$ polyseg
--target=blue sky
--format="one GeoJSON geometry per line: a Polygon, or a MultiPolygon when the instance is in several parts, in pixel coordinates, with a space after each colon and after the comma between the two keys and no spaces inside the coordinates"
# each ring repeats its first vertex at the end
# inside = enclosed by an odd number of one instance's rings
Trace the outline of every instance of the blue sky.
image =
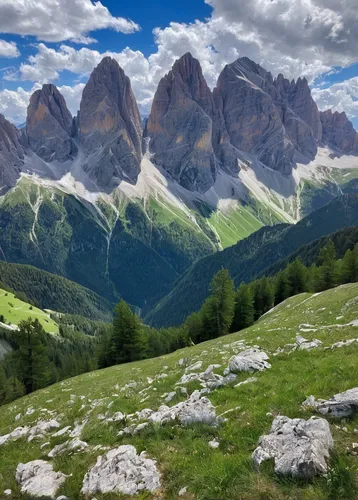
{"type": "Polygon", "coordinates": [[[89,0],[43,0],[41,6],[19,0],[0,0],[0,112],[15,123],[23,122],[30,93],[47,81],[55,83],[63,93],[72,112],[76,112],[82,90],[90,72],[105,54],[115,57],[129,76],[142,113],[147,115],[159,79],[168,71],[175,60],[189,50],[199,59],[209,86],[213,87],[223,66],[241,56],[247,56],[261,64],[275,75],[281,72],[290,79],[305,75],[311,83],[313,95],[321,109],[330,108],[346,112],[358,129],[358,6],[355,1],[342,3],[337,0],[213,0],[183,0],[179,3],[160,0],[134,0],[123,2],[104,0],[96,4],[89,0]]]}

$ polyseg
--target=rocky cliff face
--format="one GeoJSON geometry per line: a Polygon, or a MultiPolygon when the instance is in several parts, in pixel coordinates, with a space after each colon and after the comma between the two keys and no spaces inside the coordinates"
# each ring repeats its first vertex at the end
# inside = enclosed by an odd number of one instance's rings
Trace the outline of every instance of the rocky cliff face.
{"type": "Polygon", "coordinates": [[[105,191],[112,191],[123,179],[134,184],[140,171],[140,165],[142,154],[141,142],[142,136],[142,129],[141,120],[137,104],[131,88],[130,80],[114,59],[106,56],[93,71],[83,93],[78,120],[80,142],[86,157],[83,168],[96,183],[99,188],[105,191]]]}
{"type": "Polygon", "coordinates": [[[274,102],[279,99],[277,90],[273,84],[272,75],[247,58],[242,58],[226,66],[220,75],[214,93],[215,103],[222,114],[231,144],[237,149],[256,155],[262,163],[285,174],[290,174],[293,167],[294,148],[281,119],[280,113],[274,102]]]}
{"type": "Polygon", "coordinates": [[[23,165],[24,153],[23,148],[20,142],[20,133],[16,127],[6,120],[2,114],[0,114],[0,195],[4,194],[7,190],[15,185],[20,174],[22,163],[23,165]]]}
{"type": "Polygon", "coordinates": [[[345,113],[334,112],[328,110],[320,113],[322,125],[322,143],[331,147],[344,154],[358,154],[358,135],[345,113]]]}
{"type": "Polygon", "coordinates": [[[152,108],[147,124],[147,132],[150,139],[150,150],[154,155],[154,162],[161,166],[176,180],[183,186],[190,190],[206,191],[214,183],[216,175],[216,165],[212,142],[213,130],[213,120],[215,113],[215,108],[211,92],[203,76],[199,62],[188,53],[177,61],[170,72],[161,79],[153,101],[152,108]]]}
{"type": "Polygon", "coordinates": [[[72,117],[67,107],[65,100],[56,87],[51,84],[44,84],[42,89],[34,92],[31,97],[27,112],[26,129],[27,140],[31,149],[44,160],[48,162],[55,160],[62,162],[73,158],[77,154],[77,149],[71,137],[72,133],[72,117]]]}
{"type": "Polygon", "coordinates": [[[298,81],[292,80],[291,82],[281,74],[275,79],[274,83],[283,101],[287,103],[294,113],[312,128],[313,136],[317,141],[320,141],[322,136],[322,126],[320,118],[320,113],[316,104],[311,95],[311,91],[308,85],[306,78],[298,78],[298,81]]]}

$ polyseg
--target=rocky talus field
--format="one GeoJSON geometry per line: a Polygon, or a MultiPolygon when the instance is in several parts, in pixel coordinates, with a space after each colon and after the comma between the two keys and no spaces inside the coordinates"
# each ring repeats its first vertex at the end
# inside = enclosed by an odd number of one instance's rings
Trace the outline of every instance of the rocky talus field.
{"type": "Polygon", "coordinates": [[[357,373],[358,335],[358,284],[349,284],[318,294],[303,294],[290,298],[266,314],[249,329],[175,352],[167,356],[113,367],[73,378],[34,393],[0,409],[0,497],[12,499],[46,498],[55,499],[106,499],[129,498],[134,494],[140,499],[158,498],[209,499],[352,499],[358,496],[358,381],[357,373]]]}

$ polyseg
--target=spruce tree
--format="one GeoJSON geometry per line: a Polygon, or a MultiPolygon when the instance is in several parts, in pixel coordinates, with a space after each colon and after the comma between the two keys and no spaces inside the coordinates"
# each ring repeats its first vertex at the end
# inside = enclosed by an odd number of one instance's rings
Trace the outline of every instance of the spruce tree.
{"type": "Polygon", "coordinates": [[[290,293],[290,287],[288,278],[287,274],[285,270],[283,270],[276,275],[275,284],[275,305],[279,304],[289,297],[290,293]]]}
{"type": "Polygon", "coordinates": [[[188,339],[194,343],[198,342],[203,336],[203,315],[199,312],[193,312],[186,320],[184,326],[187,332],[188,339]]]}
{"type": "Polygon", "coordinates": [[[211,294],[204,304],[202,311],[203,317],[203,340],[219,337],[228,333],[234,317],[235,301],[235,294],[233,282],[227,270],[226,269],[222,269],[217,272],[212,281],[210,286],[211,294]]]}
{"type": "Polygon", "coordinates": [[[274,303],[274,290],[269,279],[265,277],[255,281],[252,285],[254,296],[255,320],[262,316],[263,314],[267,312],[273,307],[274,303]]]}
{"type": "Polygon", "coordinates": [[[38,319],[33,320],[30,318],[27,320],[21,321],[19,325],[19,330],[14,332],[13,336],[18,348],[13,355],[16,363],[18,378],[25,386],[26,393],[30,393],[47,385],[50,377],[50,365],[46,350],[46,346],[44,340],[46,334],[38,319]]]}
{"type": "Polygon", "coordinates": [[[25,395],[26,394],[26,390],[24,384],[18,379],[14,377],[10,377],[6,382],[5,389],[5,395],[4,404],[9,403],[25,395]]]}
{"type": "Polygon", "coordinates": [[[238,289],[235,296],[235,311],[233,323],[230,331],[238,331],[248,327],[253,324],[254,320],[255,311],[254,307],[254,303],[253,290],[249,285],[242,283],[238,289]]]}
{"type": "Polygon", "coordinates": [[[139,319],[131,310],[124,300],[121,300],[116,307],[113,321],[112,342],[112,350],[114,361],[117,363],[122,363],[142,359],[144,356],[145,347],[139,319]]]}
{"type": "Polygon", "coordinates": [[[292,296],[308,291],[307,268],[298,257],[296,260],[289,264],[286,271],[288,280],[289,290],[289,296],[292,296]]]}
{"type": "Polygon", "coordinates": [[[356,244],[353,250],[348,249],[342,260],[341,264],[340,277],[339,281],[342,283],[349,283],[358,281],[358,244],[356,244]]]}
{"type": "Polygon", "coordinates": [[[325,247],[320,250],[319,259],[322,264],[320,268],[320,287],[322,291],[334,287],[337,283],[336,250],[333,242],[334,241],[330,240],[325,247]]]}

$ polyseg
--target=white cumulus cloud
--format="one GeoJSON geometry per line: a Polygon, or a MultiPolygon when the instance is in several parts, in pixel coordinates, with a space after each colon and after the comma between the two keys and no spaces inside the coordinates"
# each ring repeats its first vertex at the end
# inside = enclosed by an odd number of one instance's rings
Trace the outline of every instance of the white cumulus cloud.
{"type": "MultiPolygon", "coordinates": [[[[87,47],[76,49],[66,43],[54,48],[42,43],[38,43],[36,52],[13,71],[5,74],[4,79],[18,79],[39,83],[60,81],[62,71],[71,71],[74,75],[74,82],[84,81],[103,57],[110,56],[116,59],[130,78],[141,112],[146,115],[150,110],[151,102],[160,78],[170,70],[174,61],[189,50],[200,62],[207,82],[212,89],[224,65],[232,62],[239,57],[247,56],[274,74],[282,73],[289,78],[305,76],[312,85],[317,77],[330,71],[336,66],[346,67],[358,60],[358,17],[357,0],[243,0],[203,0],[213,8],[211,16],[203,21],[197,20],[191,23],[181,23],[171,22],[166,28],[156,28],[153,32],[156,48],[148,58],[141,52],[128,47],[119,52],[92,50],[87,47]]],[[[54,15],[60,2],[70,17],[71,35],[64,29],[61,40],[84,36],[98,27],[102,19],[107,19],[107,27],[118,29],[110,25],[114,19],[103,5],[85,0],[45,0],[40,10],[54,15]],[[96,11],[96,25],[91,16],[96,11]],[[78,16],[84,19],[80,23],[78,16]]],[[[314,94],[321,108],[327,103],[347,111],[350,116],[358,115],[356,102],[345,81],[341,87],[334,85],[327,89],[314,89],[314,94]]],[[[35,8],[34,0],[1,0],[0,5],[0,31],[2,5],[18,5],[20,1],[30,10],[35,8]]],[[[53,40],[45,31],[54,32],[57,27],[46,24],[44,36],[37,36],[44,40],[53,40]]],[[[79,93],[78,87],[74,86],[71,109],[75,108],[79,93]]],[[[22,23],[25,15],[20,15],[22,23]]]]}
{"type": "Polygon", "coordinates": [[[132,33],[140,29],[138,25],[131,20],[120,17],[114,17],[100,1],[93,2],[90,0],[0,0],[0,33],[10,33],[24,36],[29,35],[35,36],[39,40],[50,42],[58,42],[68,40],[84,44],[91,43],[96,41],[87,34],[96,30],[108,28],[123,33],[132,33]]]}
{"type": "Polygon", "coordinates": [[[342,82],[336,83],[327,88],[316,88],[312,89],[312,94],[318,105],[319,109],[323,111],[331,108],[335,111],[339,111],[340,112],[345,111],[347,115],[351,118],[358,116],[358,77],[354,77],[342,82]]]}
{"type": "Polygon", "coordinates": [[[20,53],[15,42],[8,42],[4,40],[0,39],[0,57],[9,58],[16,58],[20,56],[20,53]]]}

